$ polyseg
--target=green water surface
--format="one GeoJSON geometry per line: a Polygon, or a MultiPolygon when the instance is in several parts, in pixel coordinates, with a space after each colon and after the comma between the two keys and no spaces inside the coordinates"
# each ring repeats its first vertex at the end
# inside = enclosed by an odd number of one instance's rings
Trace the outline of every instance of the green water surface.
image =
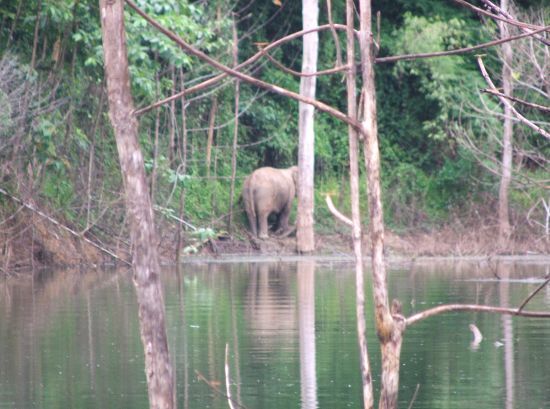
{"type": "MultiPolygon", "coordinates": [[[[350,262],[302,261],[289,263],[218,263],[185,265],[179,274],[168,268],[163,271],[169,344],[175,366],[179,408],[229,408],[225,395],[225,347],[229,346],[231,392],[235,400],[249,409],[323,408],[330,409],[362,407],[355,315],[355,273],[350,262]]],[[[147,409],[148,401],[134,289],[129,272],[68,270],[38,273],[32,278],[5,278],[0,281],[0,408],[96,408],[147,409]]],[[[407,408],[416,392],[413,408],[550,408],[550,321],[476,313],[453,313],[430,318],[409,328],[405,333],[401,364],[399,407],[407,408]],[[472,346],[471,322],[480,329],[483,339],[477,348],[472,346]]],[[[480,303],[502,306],[516,306],[541,283],[549,268],[543,263],[446,263],[409,264],[389,270],[389,295],[402,301],[405,316],[445,303],[480,303]]],[[[379,349],[373,329],[370,275],[366,274],[368,343],[375,388],[379,388],[379,349]]],[[[544,288],[526,308],[550,311],[550,288],[544,288]]]]}

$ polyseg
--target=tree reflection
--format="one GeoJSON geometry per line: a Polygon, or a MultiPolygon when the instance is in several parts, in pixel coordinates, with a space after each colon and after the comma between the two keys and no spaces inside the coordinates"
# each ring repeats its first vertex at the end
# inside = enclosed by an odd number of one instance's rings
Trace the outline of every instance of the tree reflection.
{"type": "Polygon", "coordinates": [[[300,363],[301,397],[302,409],[317,409],[317,404],[316,353],[315,328],[315,261],[299,261],[297,265],[298,311],[300,363]]]}
{"type": "MultiPolygon", "coordinates": [[[[505,376],[506,398],[506,409],[510,409],[514,408],[514,350],[513,325],[512,316],[508,315],[502,315],[501,318],[503,335],[504,349],[504,362],[505,376]]],[[[511,265],[503,262],[497,264],[497,270],[498,276],[501,279],[499,284],[500,306],[503,307],[510,307],[510,287],[511,265]]]]}

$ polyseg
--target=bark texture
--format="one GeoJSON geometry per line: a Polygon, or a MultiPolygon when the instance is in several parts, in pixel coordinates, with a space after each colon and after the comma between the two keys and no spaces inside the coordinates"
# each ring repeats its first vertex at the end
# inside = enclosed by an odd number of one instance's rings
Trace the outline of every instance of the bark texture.
{"type": "MultiPolygon", "coordinates": [[[[499,225],[499,235],[498,239],[500,249],[504,251],[507,247],[511,232],[509,217],[508,193],[511,180],[512,168],[512,155],[513,115],[511,106],[508,104],[504,104],[504,116],[502,146],[502,164],[501,177],[499,189],[499,207],[498,211],[499,225]]],[[[501,45],[502,55],[502,79],[503,93],[507,96],[512,96],[513,91],[512,78],[512,64],[513,56],[512,45],[508,42],[501,45]]],[[[499,25],[501,38],[505,38],[509,35],[507,24],[499,21],[499,25]]],[[[507,12],[509,7],[508,0],[501,0],[500,6],[503,11],[507,12]]]]}
{"type": "MultiPolygon", "coordinates": [[[[357,330],[363,393],[363,409],[371,409],[374,404],[372,377],[368,355],[366,335],[364,276],[362,249],[362,235],[359,194],[359,144],[357,131],[352,126],[348,126],[350,171],[350,185],[352,220],[352,235],[355,259],[356,285],[356,308],[357,330]]],[[[353,0],[346,0],[347,38],[347,63],[348,67],[347,76],[347,108],[348,114],[353,120],[357,120],[356,83],[354,23],[354,9],[353,0]]]]}
{"type": "Polygon", "coordinates": [[[104,55],[109,105],[109,116],[114,129],[125,191],[126,204],[133,246],[132,260],[139,311],[140,331],[145,354],[145,365],[150,407],[157,409],[167,409],[175,407],[173,373],[169,355],[166,334],[163,292],[159,278],[160,269],[157,251],[157,240],[154,223],[152,206],[145,174],[143,159],[137,136],[137,121],[131,113],[134,109],[130,88],[122,0],[100,0],[100,7],[104,55]]]}
{"type": "Polygon", "coordinates": [[[375,54],[371,20],[371,0],[360,0],[360,30],[359,37],[361,60],[361,67],[363,83],[362,131],[367,179],[367,185],[370,223],[371,253],[376,329],[381,344],[382,360],[382,381],[379,408],[397,408],[397,402],[399,379],[399,363],[402,335],[405,325],[401,322],[396,322],[390,310],[387,288],[387,275],[384,260],[384,227],[381,194],[380,169],[380,159],[377,130],[376,94],[375,90],[374,73],[375,54]]]}
{"type": "MultiPolygon", "coordinates": [[[[300,175],[298,187],[297,238],[297,251],[303,253],[313,251],[315,247],[314,238],[314,192],[313,188],[314,172],[314,109],[312,105],[300,101],[299,106],[299,151],[298,164],[300,171],[300,175]]],[[[314,32],[304,35],[303,44],[302,73],[311,73],[316,71],[317,67],[318,43],[318,32],[314,32]]],[[[306,30],[317,27],[319,9],[318,0],[302,0],[303,29],[306,30]]],[[[300,95],[313,99],[315,98],[316,76],[302,76],[300,86],[300,95]]]]}

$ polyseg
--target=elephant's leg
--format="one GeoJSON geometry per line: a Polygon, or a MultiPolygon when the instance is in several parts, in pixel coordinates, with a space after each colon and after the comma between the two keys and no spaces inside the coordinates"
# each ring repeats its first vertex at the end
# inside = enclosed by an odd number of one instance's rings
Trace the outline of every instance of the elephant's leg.
{"type": "Polygon", "coordinates": [[[259,212],[257,214],[259,227],[258,236],[260,239],[264,239],[268,238],[268,219],[269,213],[265,213],[259,212]]]}
{"type": "Polygon", "coordinates": [[[256,215],[252,213],[253,212],[247,210],[247,215],[250,227],[251,230],[254,236],[257,236],[258,232],[257,231],[257,220],[256,215]]]}
{"type": "Polygon", "coordinates": [[[277,231],[281,234],[285,233],[289,228],[289,219],[291,208],[290,204],[289,206],[285,206],[279,216],[278,223],[278,227],[277,231]]]}

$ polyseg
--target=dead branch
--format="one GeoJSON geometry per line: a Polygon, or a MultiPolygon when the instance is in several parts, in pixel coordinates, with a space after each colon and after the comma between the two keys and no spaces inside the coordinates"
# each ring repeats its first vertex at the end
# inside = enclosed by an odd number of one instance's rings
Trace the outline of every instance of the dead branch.
{"type": "Polygon", "coordinates": [[[334,205],[330,196],[326,195],[325,199],[328,207],[333,216],[345,224],[349,226],[353,226],[353,223],[351,219],[341,213],[334,205]]]}
{"type": "Polygon", "coordinates": [[[412,409],[417,396],[420,388],[420,384],[417,384],[415,391],[408,407],[408,409],[412,409]]]}
{"type": "Polygon", "coordinates": [[[526,101],[513,96],[507,95],[504,94],[492,89],[482,89],[481,92],[488,93],[499,97],[506,98],[512,101],[520,103],[529,107],[550,113],[550,107],[544,106],[526,101]]]}
{"type": "Polygon", "coordinates": [[[406,327],[425,319],[440,314],[450,312],[468,311],[473,312],[491,313],[526,317],[533,318],[550,318],[550,312],[540,311],[521,311],[520,309],[481,305],[467,304],[449,304],[447,305],[441,305],[413,315],[405,319],[405,323],[406,327]]]}
{"type": "Polygon", "coordinates": [[[521,304],[518,308],[518,312],[521,312],[523,309],[532,298],[550,282],[550,276],[548,276],[545,281],[538,286],[521,304]]]}
{"type": "Polygon", "coordinates": [[[342,66],[341,53],[341,49],[339,40],[334,24],[332,17],[332,7],[331,0],[326,0],[327,8],[327,14],[331,32],[335,45],[336,59],[335,68],[338,68],[342,66]]]}
{"type": "MultiPolygon", "coordinates": [[[[183,50],[207,63],[225,73],[248,83],[268,90],[277,94],[285,96],[304,103],[312,105],[318,109],[329,114],[342,121],[360,130],[361,125],[336,109],[322,102],[315,99],[306,97],[273,84],[265,82],[240,72],[221,63],[202,52],[186,42],[177,35],[164,27],[146,13],[141,10],[132,0],[125,0],[127,4],[141,16],[150,24],[180,46],[183,50]]],[[[135,115],[139,115],[144,109],[132,112],[135,115]]],[[[203,86],[205,82],[195,87],[203,86]]]]}
{"type": "MultiPolygon", "coordinates": [[[[529,29],[537,29],[538,26],[522,22],[517,21],[511,14],[504,10],[503,10],[498,6],[492,2],[488,0],[480,0],[484,3],[491,8],[497,13],[505,17],[508,20],[501,20],[507,23],[514,25],[526,32],[529,32],[529,29]]],[[[543,37],[539,35],[535,35],[534,37],[546,46],[550,46],[550,42],[543,37]]],[[[496,16],[490,16],[493,18],[497,18],[496,16]]]]}
{"type": "Polygon", "coordinates": [[[122,262],[128,265],[132,264],[126,260],[119,257],[114,253],[89,239],[81,235],[77,232],[71,229],[58,221],[54,219],[35,207],[33,204],[25,203],[20,199],[10,194],[6,191],[0,187],[0,193],[1,193],[35,213],[42,217],[78,238],[82,240],[95,247],[101,251],[122,262]]]}
{"type": "MultiPolygon", "coordinates": [[[[499,101],[510,108],[514,114],[520,121],[545,137],[550,139],[550,133],[549,133],[520,114],[506,98],[499,97],[499,101]]],[[[498,93],[498,91],[496,87],[489,76],[482,61],[482,57],[478,55],[477,58],[478,64],[482,73],[482,74],[490,88],[494,91],[498,93]]]]}
{"type": "MultiPolygon", "coordinates": [[[[237,71],[262,58],[266,52],[287,42],[295,39],[312,32],[326,30],[332,27],[327,24],[308,30],[299,31],[282,38],[270,44],[245,61],[233,68],[229,68],[208,56],[187,43],[177,35],[164,27],[146,13],[141,10],[132,0],[125,0],[127,4],[149,23],[163,34],[179,45],[182,49],[204,61],[223,72],[223,73],[203,82],[148,106],[138,109],[132,113],[136,116],[141,115],[153,109],[170,102],[185,95],[188,95],[209,87],[230,76],[238,78],[244,81],[268,90],[312,105],[324,112],[326,112],[347,123],[349,118],[333,108],[319,101],[311,100],[272,84],[267,83],[237,71]]],[[[346,26],[339,24],[334,24],[333,27],[340,30],[345,30],[346,26]]],[[[351,125],[357,128],[360,126],[357,122],[349,125],[351,125]]]]}
{"type": "Polygon", "coordinates": [[[278,61],[272,56],[268,53],[265,53],[265,55],[272,63],[283,71],[292,75],[300,77],[309,77],[327,75],[336,73],[348,70],[349,68],[348,66],[344,66],[340,65],[334,68],[321,71],[318,71],[310,73],[304,73],[293,70],[287,67],[278,61]]]}
{"type": "Polygon", "coordinates": [[[532,36],[541,32],[550,30],[550,26],[547,26],[534,31],[491,41],[486,43],[479,44],[475,46],[446,51],[442,51],[429,53],[411,54],[396,56],[382,57],[376,58],[375,63],[381,63],[394,62],[404,60],[411,60],[429,58],[453,55],[462,54],[477,50],[491,47],[519,39],[532,36]]]}
{"type": "MultiPolygon", "coordinates": [[[[202,373],[195,369],[195,373],[198,379],[202,381],[208,385],[215,393],[228,399],[230,399],[230,397],[220,390],[217,385],[213,382],[208,380],[202,373]]],[[[232,399],[233,404],[234,404],[240,407],[240,408],[247,409],[244,405],[238,403],[233,400],[232,399]]]]}
{"type": "Polygon", "coordinates": [[[476,12],[480,14],[485,15],[495,20],[498,20],[514,26],[518,27],[522,29],[531,29],[536,30],[542,27],[539,26],[519,21],[515,19],[508,14],[500,13],[503,15],[498,15],[486,10],[482,9],[471,4],[463,0],[453,0],[457,3],[476,12]]]}

